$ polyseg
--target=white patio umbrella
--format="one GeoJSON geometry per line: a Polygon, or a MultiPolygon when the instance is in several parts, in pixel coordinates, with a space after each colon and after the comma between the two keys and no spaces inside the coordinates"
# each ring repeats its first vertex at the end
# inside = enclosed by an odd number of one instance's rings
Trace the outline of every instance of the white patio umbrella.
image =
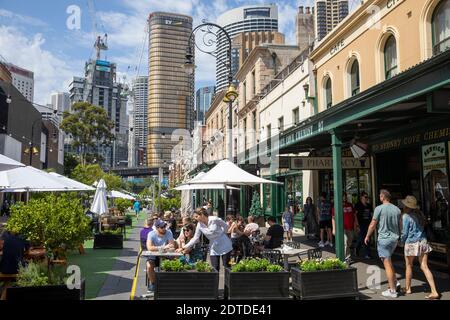
{"type": "Polygon", "coordinates": [[[91,206],[90,211],[99,215],[102,215],[108,213],[108,207],[106,195],[107,195],[106,188],[106,184],[105,182],[102,178],[98,183],[93,202],[91,206]]]}
{"type": "Polygon", "coordinates": [[[96,189],[92,187],[70,178],[64,176],[54,172],[53,172],[48,173],[57,179],[57,180],[70,186],[78,191],[95,191],[96,189]]]}
{"type": "Polygon", "coordinates": [[[126,194],[122,192],[113,190],[106,195],[110,198],[118,198],[130,200],[135,200],[135,198],[130,195],[126,194]]]}
{"type": "Polygon", "coordinates": [[[246,185],[250,186],[260,184],[282,184],[282,183],[261,178],[252,174],[251,174],[240,168],[232,162],[226,159],[221,161],[214,167],[208,172],[203,175],[197,179],[193,179],[186,183],[188,185],[220,184],[231,185],[246,185]]]}
{"type": "Polygon", "coordinates": [[[226,184],[181,184],[181,185],[173,189],[180,191],[189,190],[194,190],[213,189],[223,189],[240,190],[240,188],[224,185],[226,184]]]}
{"type": "MultiPolygon", "coordinates": [[[[227,194],[227,187],[230,185],[245,185],[250,186],[262,184],[282,184],[282,183],[261,178],[252,174],[251,174],[240,168],[232,162],[226,159],[221,161],[214,167],[209,171],[203,175],[198,179],[192,180],[185,184],[190,185],[208,185],[206,184],[214,185],[221,184],[225,185],[225,194],[227,194]]],[[[225,196],[225,213],[227,209],[227,196],[225,196]]]]}
{"type": "Polygon", "coordinates": [[[4,155],[0,154],[0,171],[8,170],[13,169],[19,167],[24,167],[25,165],[4,155]]]}
{"type": "Polygon", "coordinates": [[[58,179],[46,172],[29,166],[25,166],[1,172],[0,177],[0,182],[7,180],[7,187],[2,188],[2,192],[46,192],[69,191],[78,191],[74,187],[62,181],[58,181],[58,179]]]}

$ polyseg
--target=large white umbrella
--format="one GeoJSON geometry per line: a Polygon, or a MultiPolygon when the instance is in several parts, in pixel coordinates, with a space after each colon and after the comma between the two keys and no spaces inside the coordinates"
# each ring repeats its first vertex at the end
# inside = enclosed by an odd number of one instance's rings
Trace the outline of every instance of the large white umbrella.
{"type": "Polygon", "coordinates": [[[7,184],[7,187],[3,186],[3,192],[37,192],[70,191],[77,191],[74,187],[63,182],[46,172],[29,166],[25,166],[1,172],[0,177],[0,184],[7,184]]]}
{"type": "Polygon", "coordinates": [[[95,191],[96,189],[92,187],[70,178],[64,176],[54,172],[52,172],[48,173],[59,181],[72,187],[74,190],[79,191],[95,191]]]}
{"type": "Polygon", "coordinates": [[[282,183],[261,178],[257,176],[251,174],[240,168],[232,162],[226,159],[221,161],[214,167],[208,172],[203,175],[197,179],[193,179],[186,183],[188,185],[223,184],[227,186],[230,185],[246,185],[250,186],[260,184],[282,184],[282,183]]]}
{"type": "Polygon", "coordinates": [[[13,169],[19,167],[24,167],[25,165],[4,155],[0,154],[0,171],[8,170],[13,169]]]}
{"type": "Polygon", "coordinates": [[[130,200],[135,200],[135,198],[133,196],[126,194],[125,193],[113,190],[106,195],[110,198],[118,198],[130,200]]]}
{"type": "Polygon", "coordinates": [[[240,190],[240,188],[224,185],[226,184],[192,184],[186,183],[188,184],[183,184],[173,189],[180,191],[189,190],[194,190],[213,189],[225,189],[240,190]]]}
{"type": "Polygon", "coordinates": [[[108,207],[106,195],[107,195],[106,187],[106,183],[102,178],[98,183],[93,202],[91,206],[90,211],[99,215],[102,215],[108,213],[108,207]]]}
{"type": "MultiPolygon", "coordinates": [[[[232,162],[226,159],[221,161],[214,167],[209,171],[197,179],[189,181],[186,185],[214,185],[221,184],[225,185],[225,194],[227,194],[228,185],[245,185],[250,186],[262,184],[282,184],[282,183],[261,178],[257,176],[251,174],[240,168],[232,162]]],[[[227,209],[227,196],[225,196],[225,213],[227,209]]]]}

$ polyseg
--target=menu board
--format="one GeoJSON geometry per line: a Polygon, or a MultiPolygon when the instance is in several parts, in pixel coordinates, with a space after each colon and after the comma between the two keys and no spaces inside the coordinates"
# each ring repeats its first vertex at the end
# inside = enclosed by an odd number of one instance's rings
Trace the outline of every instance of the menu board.
{"type": "Polygon", "coordinates": [[[432,171],[436,170],[441,172],[446,175],[447,171],[446,159],[447,159],[445,143],[435,143],[437,144],[426,145],[422,147],[423,174],[424,178],[432,171]]]}

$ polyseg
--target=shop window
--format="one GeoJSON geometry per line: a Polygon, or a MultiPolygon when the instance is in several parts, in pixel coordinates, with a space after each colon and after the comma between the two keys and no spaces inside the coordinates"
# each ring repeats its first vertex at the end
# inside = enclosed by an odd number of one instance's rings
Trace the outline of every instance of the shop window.
{"type": "Polygon", "coordinates": [[[328,77],[325,81],[324,90],[325,88],[325,105],[326,109],[331,108],[333,104],[332,93],[332,82],[330,77],[328,77]]]}
{"type": "Polygon", "coordinates": [[[355,59],[352,64],[350,72],[351,96],[352,95],[353,96],[357,95],[360,91],[360,75],[359,64],[358,60],[355,59]]]}
{"type": "Polygon", "coordinates": [[[385,76],[386,80],[390,79],[398,74],[398,67],[397,50],[397,46],[395,37],[392,34],[387,40],[384,49],[385,72],[385,76]]]}
{"type": "Polygon", "coordinates": [[[443,0],[437,7],[433,15],[432,21],[433,43],[433,54],[435,55],[445,51],[450,48],[450,0],[443,0]]]}

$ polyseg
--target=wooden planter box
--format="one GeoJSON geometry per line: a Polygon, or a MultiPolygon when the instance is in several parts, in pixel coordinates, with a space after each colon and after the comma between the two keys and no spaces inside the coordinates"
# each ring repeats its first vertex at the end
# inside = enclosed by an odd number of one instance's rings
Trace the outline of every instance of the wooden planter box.
{"type": "Polygon", "coordinates": [[[289,299],[289,273],[284,271],[280,272],[232,272],[228,267],[225,271],[224,299],[289,299]]]}
{"type": "Polygon", "coordinates": [[[214,300],[218,298],[218,290],[219,274],[217,271],[211,272],[198,272],[194,271],[182,272],[174,272],[156,271],[156,278],[154,298],[156,300],[169,299],[180,299],[187,300],[191,299],[214,300]]]}
{"type": "Polygon", "coordinates": [[[98,233],[100,234],[95,234],[94,239],[94,246],[93,244],[94,249],[122,249],[123,247],[123,235],[104,234],[98,233]]]}
{"type": "Polygon", "coordinates": [[[292,268],[291,272],[292,276],[292,284],[294,295],[298,298],[303,300],[324,299],[328,299],[350,297],[359,298],[357,276],[357,268],[350,268],[342,270],[319,271],[309,272],[303,272],[296,268],[292,268]]]}
{"type": "Polygon", "coordinates": [[[51,285],[47,286],[27,287],[11,287],[7,288],[6,295],[6,300],[11,301],[20,301],[33,300],[44,301],[67,300],[84,300],[85,296],[85,280],[82,280],[80,289],[68,289],[66,285],[51,285]]]}

